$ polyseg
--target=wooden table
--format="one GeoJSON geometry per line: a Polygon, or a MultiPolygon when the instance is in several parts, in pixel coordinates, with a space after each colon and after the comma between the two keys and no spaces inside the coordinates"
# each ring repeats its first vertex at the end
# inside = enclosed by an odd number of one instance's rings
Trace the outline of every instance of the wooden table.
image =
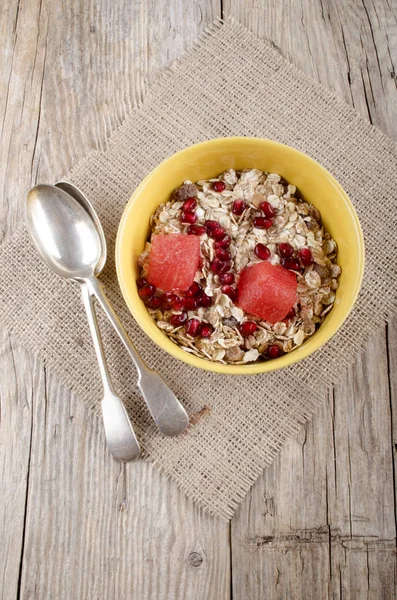
{"type": "MultiPolygon", "coordinates": [[[[33,358],[4,332],[0,334],[1,367],[0,490],[0,598],[181,600],[364,599],[384,600],[396,597],[395,457],[396,453],[397,321],[372,338],[366,352],[324,402],[314,419],[284,448],[271,468],[260,477],[229,524],[207,516],[153,468],[144,462],[122,468],[112,460],[105,447],[101,424],[33,358]]],[[[144,95],[151,77],[173,62],[220,14],[234,16],[260,36],[270,39],[291,61],[357,109],[362,115],[397,140],[397,0],[202,0],[67,0],[3,0],[1,16],[0,110],[1,126],[1,239],[5,239],[20,224],[26,190],[37,181],[54,181],[93,148],[97,148],[144,95]]]]}

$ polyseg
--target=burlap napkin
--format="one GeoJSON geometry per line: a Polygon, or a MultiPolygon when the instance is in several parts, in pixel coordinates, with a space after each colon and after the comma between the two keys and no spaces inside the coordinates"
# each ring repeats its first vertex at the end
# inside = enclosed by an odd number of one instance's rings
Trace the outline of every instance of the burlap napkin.
{"type": "MultiPolygon", "coordinates": [[[[135,387],[135,373],[127,356],[102,318],[101,323],[111,370],[117,389],[126,402],[146,457],[153,462],[196,502],[212,513],[228,519],[264,467],[270,463],[282,445],[314,411],[329,386],[353,360],[370,335],[396,308],[396,216],[394,195],[397,188],[397,160],[395,143],[284,60],[278,52],[236,23],[216,24],[189,53],[154,83],[141,107],[133,112],[110,139],[105,151],[91,153],[68,177],[91,198],[104,225],[109,245],[109,261],[103,277],[109,294],[144,358],[161,373],[189,410],[194,424],[187,435],[169,440],[158,434],[135,387]],[[367,261],[364,283],[356,308],[340,332],[321,350],[292,368],[261,376],[231,378],[196,370],[174,360],[150,342],[131,318],[119,293],[112,257],[117,226],[124,206],[141,179],[164,158],[186,146],[212,137],[242,135],[272,138],[299,148],[321,162],[342,184],[354,202],[365,234],[367,261]]],[[[96,412],[101,395],[101,385],[78,289],[53,275],[37,256],[23,228],[0,251],[0,319],[22,344],[41,356],[51,370],[96,412]]]]}

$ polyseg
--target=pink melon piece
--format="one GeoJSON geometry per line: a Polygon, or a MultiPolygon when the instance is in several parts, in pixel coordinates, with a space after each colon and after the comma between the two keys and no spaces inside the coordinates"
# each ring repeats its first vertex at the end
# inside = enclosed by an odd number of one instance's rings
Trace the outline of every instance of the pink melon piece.
{"type": "Polygon", "coordinates": [[[296,299],[297,284],[296,275],[290,271],[278,265],[274,265],[265,261],[243,269],[238,284],[238,305],[245,311],[273,324],[284,319],[295,303],[296,299]]]}
{"type": "Polygon", "coordinates": [[[164,291],[184,291],[188,289],[193,282],[200,260],[200,241],[199,236],[178,234],[153,234],[151,240],[151,248],[149,262],[149,271],[147,279],[152,284],[164,291]]]}

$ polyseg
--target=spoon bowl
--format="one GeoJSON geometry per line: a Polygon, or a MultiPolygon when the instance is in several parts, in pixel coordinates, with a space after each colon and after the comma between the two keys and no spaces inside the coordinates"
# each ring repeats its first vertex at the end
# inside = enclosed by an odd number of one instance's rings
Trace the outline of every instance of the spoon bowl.
{"type": "Polygon", "coordinates": [[[100,221],[92,205],[86,196],[75,186],[71,183],[66,181],[60,181],[55,183],[55,187],[59,188],[74,198],[89,215],[95,226],[101,241],[102,248],[101,253],[101,257],[96,266],[95,273],[97,276],[101,272],[106,262],[107,254],[106,241],[103,229],[100,221]]]}
{"type": "Polygon", "coordinates": [[[62,278],[81,279],[92,277],[102,259],[103,251],[102,242],[95,225],[84,209],[74,198],[64,191],[53,186],[42,184],[32,188],[28,194],[26,208],[28,229],[37,250],[47,265],[62,278]]]}

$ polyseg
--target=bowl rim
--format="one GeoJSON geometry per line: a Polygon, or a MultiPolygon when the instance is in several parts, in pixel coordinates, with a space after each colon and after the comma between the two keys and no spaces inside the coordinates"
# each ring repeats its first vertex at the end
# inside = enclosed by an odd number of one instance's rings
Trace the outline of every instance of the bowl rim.
{"type": "Polygon", "coordinates": [[[348,195],[344,189],[325,167],[307,154],[291,146],[268,138],[237,136],[230,136],[211,139],[188,146],[166,158],[147,174],[133,192],[124,209],[119,224],[116,238],[115,257],[117,278],[125,302],[134,319],[146,335],[163,350],[173,357],[195,367],[219,374],[234,375],[254,375],[275,371],[299,362],[315,352],[329,341],[341,327],[353,309],[362,284],[365,264],[365,249],[363,232],[355,209],[348,195]],[[343,198],[351,217],[358,243],[359,268],[350,306],[333,331],[325,340],[316,342],[316,333],[311,337],[309,346],[305,343],[296,350],[271,361],[258,362],[244,365],[232,365],[213,362],[184,351],[181,347],[173,342],[154,323],[141,323],[139,316],[139,311],[130,296],[123,276],[122,253],[122,241],[129,214],[133,209],[141,191],[153,177],[169,163],[173,162],[188,152],[198,149],[227,142],[246,142],[263,143],[287,149],[303,156],[306,160],[315,165],[338,191],[343,198]]]}

